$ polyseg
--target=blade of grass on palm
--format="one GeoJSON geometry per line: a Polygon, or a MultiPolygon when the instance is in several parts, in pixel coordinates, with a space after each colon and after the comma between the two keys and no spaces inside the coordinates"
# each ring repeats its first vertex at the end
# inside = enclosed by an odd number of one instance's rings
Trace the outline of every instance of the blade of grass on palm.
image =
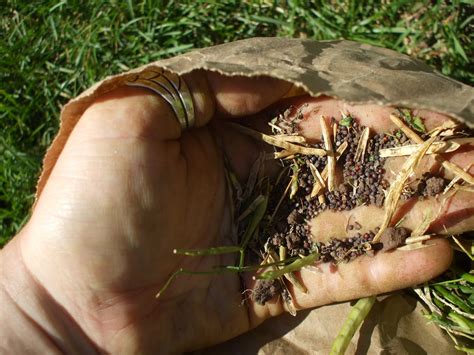
{"type": "Polygon", "coordinates": [[[223,254],[236,253],[241,251],[241,248],[238,246],[222,246],[218,247],[213,247],[205,249],[174,249],[173,252],[174,254],[190,256],[197,256],[218,255],[223,254]]]}
{"type": "Polygon", "coordinates": [[[251,238],[254,234],[258,226],[265,214],[267,207],[268,201],[268,197],[265,196],[263,200],[259,203],[252,215],[251,220],[248,226],[242,239],[240,255],[240,259],[239,266],[242,267],[244,266],[245,250],[251,238]]]}
{"type": "Polygon", "coordinates": [[[270,280],[275,279],[282,276],[287,273],[292,272],[298,271],[305,266],[310,265],[317,261],[319,257],[319,253],[313,253],[307,256],[296,260],[283,268],[278,270],[268,271],[256,276],[255,279],[263,279],[270,280]]]}

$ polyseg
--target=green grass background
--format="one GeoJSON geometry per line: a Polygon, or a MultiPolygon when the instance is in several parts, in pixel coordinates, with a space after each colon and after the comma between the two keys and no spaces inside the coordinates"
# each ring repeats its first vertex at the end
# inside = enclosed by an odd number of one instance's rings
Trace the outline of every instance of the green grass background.
{"type": "Polygon", "coordinates": [[[472,85],[474,78],[471,65],[474,15],[468,14],[473,1],[428,1],[416,2],[411,0],[377,1],[229,1],[209,2],[192,0],[170,1],[27,1],[5,1],[0,1],[0,247],[21,228],[27,219],[41,165],[41,159],[58,129],[58,119],[61,106],[86,88],[108,75],[120,72],[157,59],[168,57],[193,49],[256,36],[280,36],[319,39],[350,39],[394,49],[421,59],[445,74],[472,85]]]}

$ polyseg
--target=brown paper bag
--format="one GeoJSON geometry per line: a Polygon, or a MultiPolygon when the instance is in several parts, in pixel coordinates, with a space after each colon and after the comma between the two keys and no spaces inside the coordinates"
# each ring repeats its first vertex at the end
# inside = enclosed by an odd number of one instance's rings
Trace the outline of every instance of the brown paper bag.
{"type": "MultiPolygon", "coordinates": [[[[71,132],[83,113],[95,98],[119,86],[129,77],[149,68],[165,68],[180,75],[198,69],[205,69],[231,76],[236,75],[252,76],[266,75],[292,82],[297,87],[314,96],[323,94],[354,103],[371,103],[432,110],[444,113],[474,128],[474,89],[438,73],[422,62],[390,50],[348,41],[323,41],[277,38],[255,38],[189,52],[180,56],[152,63],[137,69],[104,79],[67,104],[62,110],[60,130],[44,159],[43,170],[37,186],[38,198],[71,132]]],[[[434,325],[427,325],[420,312],[422,307],[413,298],[397,293],[377,302],[359,334],[353,340],[348,353],[421,354],[447,354],[454,351],[449,341],[434,325]]],[[[304,353],[325,354],[329,352],[331,343],[345,320],[350,307],[349,303],[322,307],[312,311],[300,312],[296,318],[285,316],[268,321],[262,326],[251,332],[226,343],[205,351],[209,353],[234,353],[293,354],[304,353]]]]}

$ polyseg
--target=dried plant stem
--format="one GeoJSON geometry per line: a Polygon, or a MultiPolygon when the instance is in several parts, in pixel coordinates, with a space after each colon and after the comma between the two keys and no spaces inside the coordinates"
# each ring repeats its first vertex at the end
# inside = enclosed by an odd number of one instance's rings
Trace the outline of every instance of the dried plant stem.
{"type": "MultiPolygon", "coordinates": [[[[402,120],[395,115],[391,114],[390,118],[411,140],[418,144],[422,144],[424,142],[422,138],[408,127],[402,120]]],[[[456,175],[459,176],[469,184],[474,184],[474,177],[467,172],[462,169],[458,166],[446,160],[441,161],[443,167],[448,170],[452,172],[456,175]]],[[[435,129],[432,134],[432,138],[439,134],[443,128],[442,125],[439,129],[435,129]]],[[[435,157],[439,159],[439,157],[435,157]]]]}
{"type": "Polygon", "coordinates": [[[443,161],[442,163],[443,167],[452,172],[457,176],[458,176],[469,184],[474,185],[474,177],[455,164],[452,163],[448,161],[443,161]]]}
{"type": "Polygon", "coordinates": [[[369,127],[365,127],[361,135],[360,136],[356,150],[355,157],[354,157],[356,161],[359,161],[364,159],[366,149],[370,134],[370,130],[369,127]]]}
{"type": "MultiPolygon", "coordinates": [[[[336,152],[337,154],[336,159],[337,161],[347,148],[348,146],[347,140],[338,147],[336,152]]],[[[313,188],[312,194],[317,195],[325,186],[320,183],[318,182],[320,181],[315,181],[313,188]]],[[[321,174],[321,176],[324,181],[327,179],[329,170],[328,165],[326,165],[321,174]]]]}
{"type": "Polygon", "coordinates": [[[308,147],[301,146],[294,144],[282,139],[275,138],[275,136],[267,135],[263,133],[256,131],[244,126],[237,124],[229,123],[233,127],[240,132],[252,137],[263,141],[274,146],[285,149],[293,154],[313,155],[320,156],[326,156],[326,151],[323,149],[308,147]]]}
{"type": "Polygon", "coordinates": [[[333,147],[330,130],[327,122],[325,116],[320,116],[320,122],[324,143],[327,155],[328,179],[328,189],[331,193],[335,188],[335,178],[336,160],[334,152],[333,147]]]}
{"type": "MultiPolygon", "coordinates": [[[[381,157],[385,158],[388,157],[407,156],[412,154],[416,152],[419,148],[419,144],[415,144],[413,145],[408,145],[391,148],[386,148],[379,151],[381,157]]],[[[434,142],[426,154],[444,153],[456,151],[461,145],[460,143],[453,141],[441,141],[439,142],[434,142]]]]}
{"type": "Polygon", "coordinates": [[[423,139],[416,133],[401,119],[397,116],[393,114],[389,116],[393,123],[399,127],[406,136],[410,138],[413,142],[420,144],[423,143],[423,139]]]}
{"type": "Polygon", "coordinates": [[[280,140],[281,140],[292,143],[306,143],[306,139],[302,136],[297,135],[279,134],[281,135],[273,135],[274,138],[280,140]]]}
{"type": "Polygon", "coordinates": [[[387,194],[384,205],[385,214],[384,215],[384,219],[378,231],[373,240],[374,242],[378,242],[391,221],[402,192],[405,183],[409,177],[413,172],[430,146],[438,137],[434,136],[422,144],[419,149],[418,152],[407,158],[405,162],[387,194]]]}

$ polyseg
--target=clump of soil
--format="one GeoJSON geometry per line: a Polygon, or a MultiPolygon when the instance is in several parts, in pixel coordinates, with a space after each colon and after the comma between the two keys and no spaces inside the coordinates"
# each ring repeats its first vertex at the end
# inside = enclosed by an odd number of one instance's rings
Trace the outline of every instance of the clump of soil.
{"type": "Polygon", "coordinates": [[[415,184],[414,188],[407,188],[404,192],[402,196],[404,200],[417,196],[420,198],[424,198],[433,197],[443,192],[449,182],[449,181],[439,176],[434,175],[431,173],[425,173],[415,184]]]}
{"type": "Polygon", "coordinates": [[[371,242],[376,234],[372,231],[364,234],[358,233],[354,235],[355,236],[345,239],[332,239],[327,243],[320,243],[319,248],[322,262],[335,262],[333,263],[347,262],[353,260],[359,256],[366,254],[373,256],[374,250],[379,249],[376,245],[375,249],[371,242]]]}
{"type": "Polygon", "coordinates": [[[394,227],[387,227],[383,233],[381,237],[380,241],[383,245],[382,251],[389,251],[394,249],[404,244],[405,240],[410,234],[409,230],[405,228],[401,227],[398,228],[394,227]]]}
{"type": "Polygon", "coordinates": [[[257,280],[252,297],[253,301],[263,306],[267,301],[271,300],[274,296],[278,295],[282,292],[282,288],[280,282],[276,280],[257,280]]]}

